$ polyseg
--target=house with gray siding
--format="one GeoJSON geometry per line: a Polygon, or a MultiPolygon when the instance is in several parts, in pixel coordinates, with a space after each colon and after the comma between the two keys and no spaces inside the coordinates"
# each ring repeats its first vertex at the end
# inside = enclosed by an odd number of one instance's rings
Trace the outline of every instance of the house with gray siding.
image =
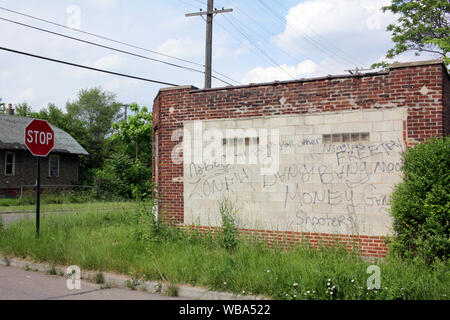
{"type": "MultiPolygon", "coordinates": [[[[25,127],[33,120],[31,118],[19,117],[14,115],[13,111],[9,110],[5,115],[0,115],[0,197],[8,196],[13,197],[20,195],[23,190],[32,188],[36,183],[37,175],[37,158],[31,155],[24,142],[25,127]]],[[[79,164],[81,155],[88,155],[88,153],[73,137],[66,132],[56,127],[51,126],[55,134],[55,145],[53,151],[45,158],[41,158],[41,184],[43,188],[48,187],[56,188],[60,187],[69,188],[77,184],[79,180],[79,164]]]]}

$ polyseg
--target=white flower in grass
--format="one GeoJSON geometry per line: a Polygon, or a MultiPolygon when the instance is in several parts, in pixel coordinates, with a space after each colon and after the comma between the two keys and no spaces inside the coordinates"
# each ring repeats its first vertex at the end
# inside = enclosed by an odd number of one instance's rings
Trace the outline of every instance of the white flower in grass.
{"type": "Polygon", "coordinates": [[[331,282],[331,279],[328,279],[328,282],[331,282]]]}
{"type": "Polygon", "coordinates": [[[310,291],[308,289],[307,293],[310,294],[310,291]]]}
{"type": "Polygon", "coordinates": [[[330,292],[330,295],[333,295],[333,292],[330,292]]]}
{"type": "Polygon", "coordinates": [[[351,282],[354,283],[356,281],[352,279],[351,282]]]}
{"type": "Polygon", "coordinates": [[[245,294],[245,291],[242,291],[242,294],[245,294]]]}
{"type": "Polygon", "coordinates": [[[327,284],[328,287],[331,285],[329,281],[327,284]]]}
{"type": "Polygon", "coordinates": [[[224,285],[227,285],[227,282],[224,282],[224,285]]]}
{"type": "Polygon", "coordinates": [[[267,273],[270,273],[270,270],[266,270],[267,273]]]}
{"type": "Polygon", "coordinates": [[[293,286],[296,287],[298,286],[298,283],[294,283],[293,286]]]}
{"type": "Polygon", "coordinates": [[[295,295],[292,297],[296,298],[298,296],[295,295]]]}

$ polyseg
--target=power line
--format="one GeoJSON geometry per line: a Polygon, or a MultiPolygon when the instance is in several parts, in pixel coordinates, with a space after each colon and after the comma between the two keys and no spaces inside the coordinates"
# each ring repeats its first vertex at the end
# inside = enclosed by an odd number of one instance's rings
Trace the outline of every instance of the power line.
{"type": "Polygon", "coordinates": [[[160,81],[143,78],[129,75],[110,71],[91,67],[73,63],[61,60],[54,59],[25,52],[15,50],[3,47],[0,47],[0,50],[8,51],[9,52],[36,58],[53,62],[72,66],[76,67],[104,73],[119,76],[133,79],[143,81],[172,86],[178,86],[180,85],[160,81]]]}
{"type": "MultiPolygon", "coordinates": [[[[273,32],[267,29],[264,24],[261,23],[240,7],[238,8],[237,8],[236,12],[242,12],[245,16],[253,21],[262,30],[268,35],[272,37],[277,37],[277,35],[273,32]]],[[[291,46],[292,45],[281,38],[276,39],[294,52],[295,50],[295,54],[300,56],[304,59],[308,60],[312,60],[311,58],[306,56],[299,52],[300,51],[296,48],[291,46]]],[[[279,46],[275,46],[269,42],[268,42],[270,46],[271,45],[281,51],[292,59],[296,61],[296,63],[300,62],[300,60],[296,57],[291,54],[280,47],[279,46]]],[[[258,35],[258,33],[248,27],[247,26],[248,29],[257,35],[261,38],[264,39],[264,35],[258,35]]],[[[232,5],[236,7],[236,4],[232,3],[232,5]]],[[[319,65],[317,66],[321,69],[322,69],[319,65]]]]}
{"type": "MultiPolygon", "coordinates": [[[[26,24],[12,20],[0,17],[0,20],[6,21],[15,24],[47,33],[62,37],[76,41],[99,47],[110,50],[125,54],[144,59],[165,64],[170,66],[179,68],[184,69],[190,71],[201,73],[203,74],[204,72],[200,70],[171,63],[161,60],[152,58],[127,51],[107,46],[74,37],[66,35],[45,29],[26,24]]],[[[225,81],[215,77],[218,80],[229,85],[232,85],[225,81]]]]}
{"type": "Polygon", "coordinates": [[[122,50],[107,46],[81,39],[70,36],[55,32],[45,29],[22,23],[4,18],[0,17],[0,20],[6,21],[12,23],[29,28],[30,28],[47,33],[77,41],[92,45],[122,53],[126,54],[145,59],[151,60],[157,62],[163,63],[168,65],[185,69],[192,71],[203,73],[203,72],[199,70],[170,63],[161,60],[148,57],[122,50]]]}
{"type": "Polygon", "coordinates": [[[243,32],[229,19],[227,18],[229,17],[224,16],[225,19],[244,37],[264,56],[273,64],[278,67],[284,72],[291,78],[294,79],[295,77],[293,76],[281,66],[269,55],[256,44],[243,32]]]}
{"type": "MultiPolygon", "coordinates": [[[[309,36],[304,32],[295,26],[293,26],[295,30],[297,30],[297,34],[302,34],[303,39],[304,38],[314,46],[325,54],[329,56],[337,62],[336,58],[339,58],[344,61],[353,65],[357,65],[352,61],[351,61],[344,57],[342,57],[338,55],[334,52],[309,36]]],[[[287,23],[287,22],[286,18],[280,15],[269,7],[263,0],[258,0],[259,3],[268,11],[283,23],[287,23]]]]}
{"type": "MultiPolygon", "coordinates": [[[[0,6],[0,10],[2,10],[23,16],[29,18],[43,22],[60,27],[84,34],[112,42],[130,47],[152,53],[158,55],[173,59],[194,65],[198,66],[205,67],[205,65],[184,59],[162,53],[135,45],[117,40],[97,34],[89,32],[74,28],[69,27],[65,25],[57,23],[56,22],[44,19],[31,15],[17,11],[0,6]]],[[[240,84],[239,82],[213,69],[213,72],[235,83],[240,84]]]]}
{"type": "MultiPolygon", "coordinates": [[[[334,48],[338,51],[339,51],[346,56],[351,59],[354,60],[354,57],[353,57],[348,54],[343,50],[336,46],[330,41],[323,37],[312,28],[304,23],[299,19],[297,15],[293,16],[296,18],[298,22],[302,24],[303,26],[311,30],[311,32],[334,48]]],[[[281,4],[279,0],[275,0],[275,1],[279,6],[287,11],[290,11],[282,4],[281,4]]]]}

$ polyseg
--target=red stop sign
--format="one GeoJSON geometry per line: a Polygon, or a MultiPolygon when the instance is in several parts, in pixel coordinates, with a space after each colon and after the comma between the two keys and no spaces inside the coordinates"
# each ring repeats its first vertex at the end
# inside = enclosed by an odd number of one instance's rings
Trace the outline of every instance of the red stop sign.
{"type": "Polygon", "coordinates": [[[46,157],[51,151],[54,147],[55,136],[54,132],[50,126],[47,121],[34,119],[28,124],[25,129],[25,143],[31,153],[35,156],[42,157],[46,157]]]}

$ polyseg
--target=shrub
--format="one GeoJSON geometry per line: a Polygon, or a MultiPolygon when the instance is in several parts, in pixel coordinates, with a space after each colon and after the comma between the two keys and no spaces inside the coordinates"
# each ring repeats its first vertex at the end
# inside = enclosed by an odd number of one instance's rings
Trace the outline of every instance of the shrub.
{"type": "Polygon", "coordinates": [[[411,258],[420,257],[429,263],[436,259],[448,260],[450,250],[449,233],[450,189],[450,137],[440,139],[433,139],[409,149],[403,154],[404,168],[404,181],[396,186],[391,200],[391,213],[394,219],[393,225],[396,236],[392,244],[394,253],[404,258],[411,258]]]}
{"type": "Polygon", "coordinates": [[[111,158],[107,160],[103,169],[95,171],[96,189],[97,196],[110,195],[124,199],[142,198],[151,188],[151,168],[147,167],[139,160],[135,160],[126,155],[120,154],[111,155],[111,158]]]}

